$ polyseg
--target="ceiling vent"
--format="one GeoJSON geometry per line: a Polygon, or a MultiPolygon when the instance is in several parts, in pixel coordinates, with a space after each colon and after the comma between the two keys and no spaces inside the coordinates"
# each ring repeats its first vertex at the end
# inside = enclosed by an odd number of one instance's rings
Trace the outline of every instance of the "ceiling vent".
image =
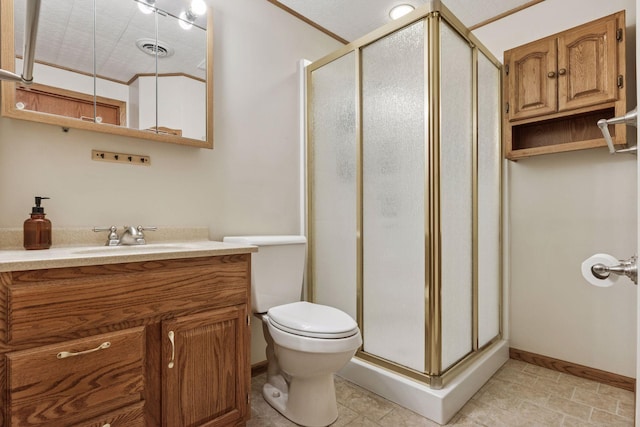
{"type": "Polygon", "coordinates": [[[174,53],[174,49],[170,47],[165,43],[149,38],[144,38],[136,40],[136,45],[140,50],[149,55],[155,56],[157,51],[158,57],[162,58],[171,57],[174,53]]]}

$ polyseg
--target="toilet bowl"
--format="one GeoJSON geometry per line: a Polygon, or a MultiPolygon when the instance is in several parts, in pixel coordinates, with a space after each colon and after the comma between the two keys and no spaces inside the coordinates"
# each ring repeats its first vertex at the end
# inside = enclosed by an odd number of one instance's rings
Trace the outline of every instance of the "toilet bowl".
{"type": "Polygon", "coordinates": [[[266,354],[268,363],[266,383],[263,388],[263,396],[270,405],[291,421],[306,427],[324,427],[334,422],[338,416],[333,375],[348,362],[362,344],[361,332],[353,318],[342,311],[332,307],[300,301],[306,248],[306,239],[302,236],[235,236],[223,238],[225,242],[257,245],[258,252],[252,254],[252,306],[255,315],[262,320],[264,337],[267,343],[266,354]]]}
{"type": "Polygon", "coordinates": [[[333,374],[340,369],[351,359],[362,342],[360,332],[355,323],[348,315],[334,308],[306,302],[297,302],[275,307],[262,317],[267,347],[268,368],[267,381],[263,389],[263,396],[268,403],[290,420],[304,426],[313,427],[327,426],[334,422],[338,417],[333,374]],[[339,320],[344,320],[343,326],[339,328],[339,320]],[[314,317],[312,325],[308,320],[310,316],[314,317]],[[285,312],[288,317],[281,317],[285,312]],[[327,317],[321,320],[323,314],[327,317]]]}

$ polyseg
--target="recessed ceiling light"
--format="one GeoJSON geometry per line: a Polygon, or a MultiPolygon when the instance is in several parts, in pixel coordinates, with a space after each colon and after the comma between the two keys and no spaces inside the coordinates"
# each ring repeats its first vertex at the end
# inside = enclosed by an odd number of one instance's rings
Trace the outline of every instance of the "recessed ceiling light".
{"type": "Polygon", "coordinates": [[[411,12],[415,9],[415,7],[409,4],[402,4],[395,6],[390,10],[389,15],[391,19],[395,20],[411,12]]]}

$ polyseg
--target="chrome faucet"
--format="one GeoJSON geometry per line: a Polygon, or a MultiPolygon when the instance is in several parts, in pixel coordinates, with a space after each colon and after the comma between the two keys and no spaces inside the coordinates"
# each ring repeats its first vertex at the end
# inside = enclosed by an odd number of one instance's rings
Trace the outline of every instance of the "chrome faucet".
{"type": "Polygon", "coordinates": [[[146,244],[145,237],[143,231],[153,231],[157,230],[157,227],[144,227],[140,225],[136,227],[132,226],[124,226],[124,232],[120,238],[119,245],[142,245],[146,244]]]}
{"type": "Polygon", "coordinates": [[[109,231],[108,240],[107,238],[106,246],[128,245],[142,245],[146,244],[145,237],[143,231],[153,231],[157,230],[157,227],[147,227],[139,226],[135,227],[131,226],[124,226],[124,230],[122,236],[118,236],[116,226],[112,226],[110,227],[95,227],[92,231],[98,232],[105,231],[109,231]]]}

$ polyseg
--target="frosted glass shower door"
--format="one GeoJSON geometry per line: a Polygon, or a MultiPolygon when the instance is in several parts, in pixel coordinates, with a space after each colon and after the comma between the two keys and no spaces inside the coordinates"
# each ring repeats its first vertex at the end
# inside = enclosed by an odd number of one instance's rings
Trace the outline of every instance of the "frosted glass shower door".
{"type": "Polygon", "coordinates": [[[483,347],[500,334],[501,250],[501,177],[500,170],[501,166],[500,101],[499,91],[500,85],[500,70],[481,52],[478,56],[478,346],[483,347]]]}
{"type": "Polygon", "coordinates": [[[440,133],[441,227],[441,253],[442,369],[447,369],[472,351],[473,327],[473,175],[473,53],[469,43],[447,24],[443,23],[440,28],[441,48],[446,54],[441,55],[441,126],[440,133]]]}
{"type": "Polygon", "coordinates": [[[357,267],[356,163],[356,109],[355,54],[351,52],[312,72],[310,91],[312,102],[310,110],[311,145],[309,155],[313,160],[313,168],[310,172],[313,188],[310,198],[313,217],[309,224],[314,246],[309,248],[312,267],[311,283],[314,290],[315,302],[339,308],[356,319],[357,267]]]}
{"type": "Polygon", "coordinates": [[[420,21],[362,48],[362,104],[363,200],[363,297],[364,351],[371,354],[420,371],[425,369],[425,155],[424,22],[420,21]]]}

